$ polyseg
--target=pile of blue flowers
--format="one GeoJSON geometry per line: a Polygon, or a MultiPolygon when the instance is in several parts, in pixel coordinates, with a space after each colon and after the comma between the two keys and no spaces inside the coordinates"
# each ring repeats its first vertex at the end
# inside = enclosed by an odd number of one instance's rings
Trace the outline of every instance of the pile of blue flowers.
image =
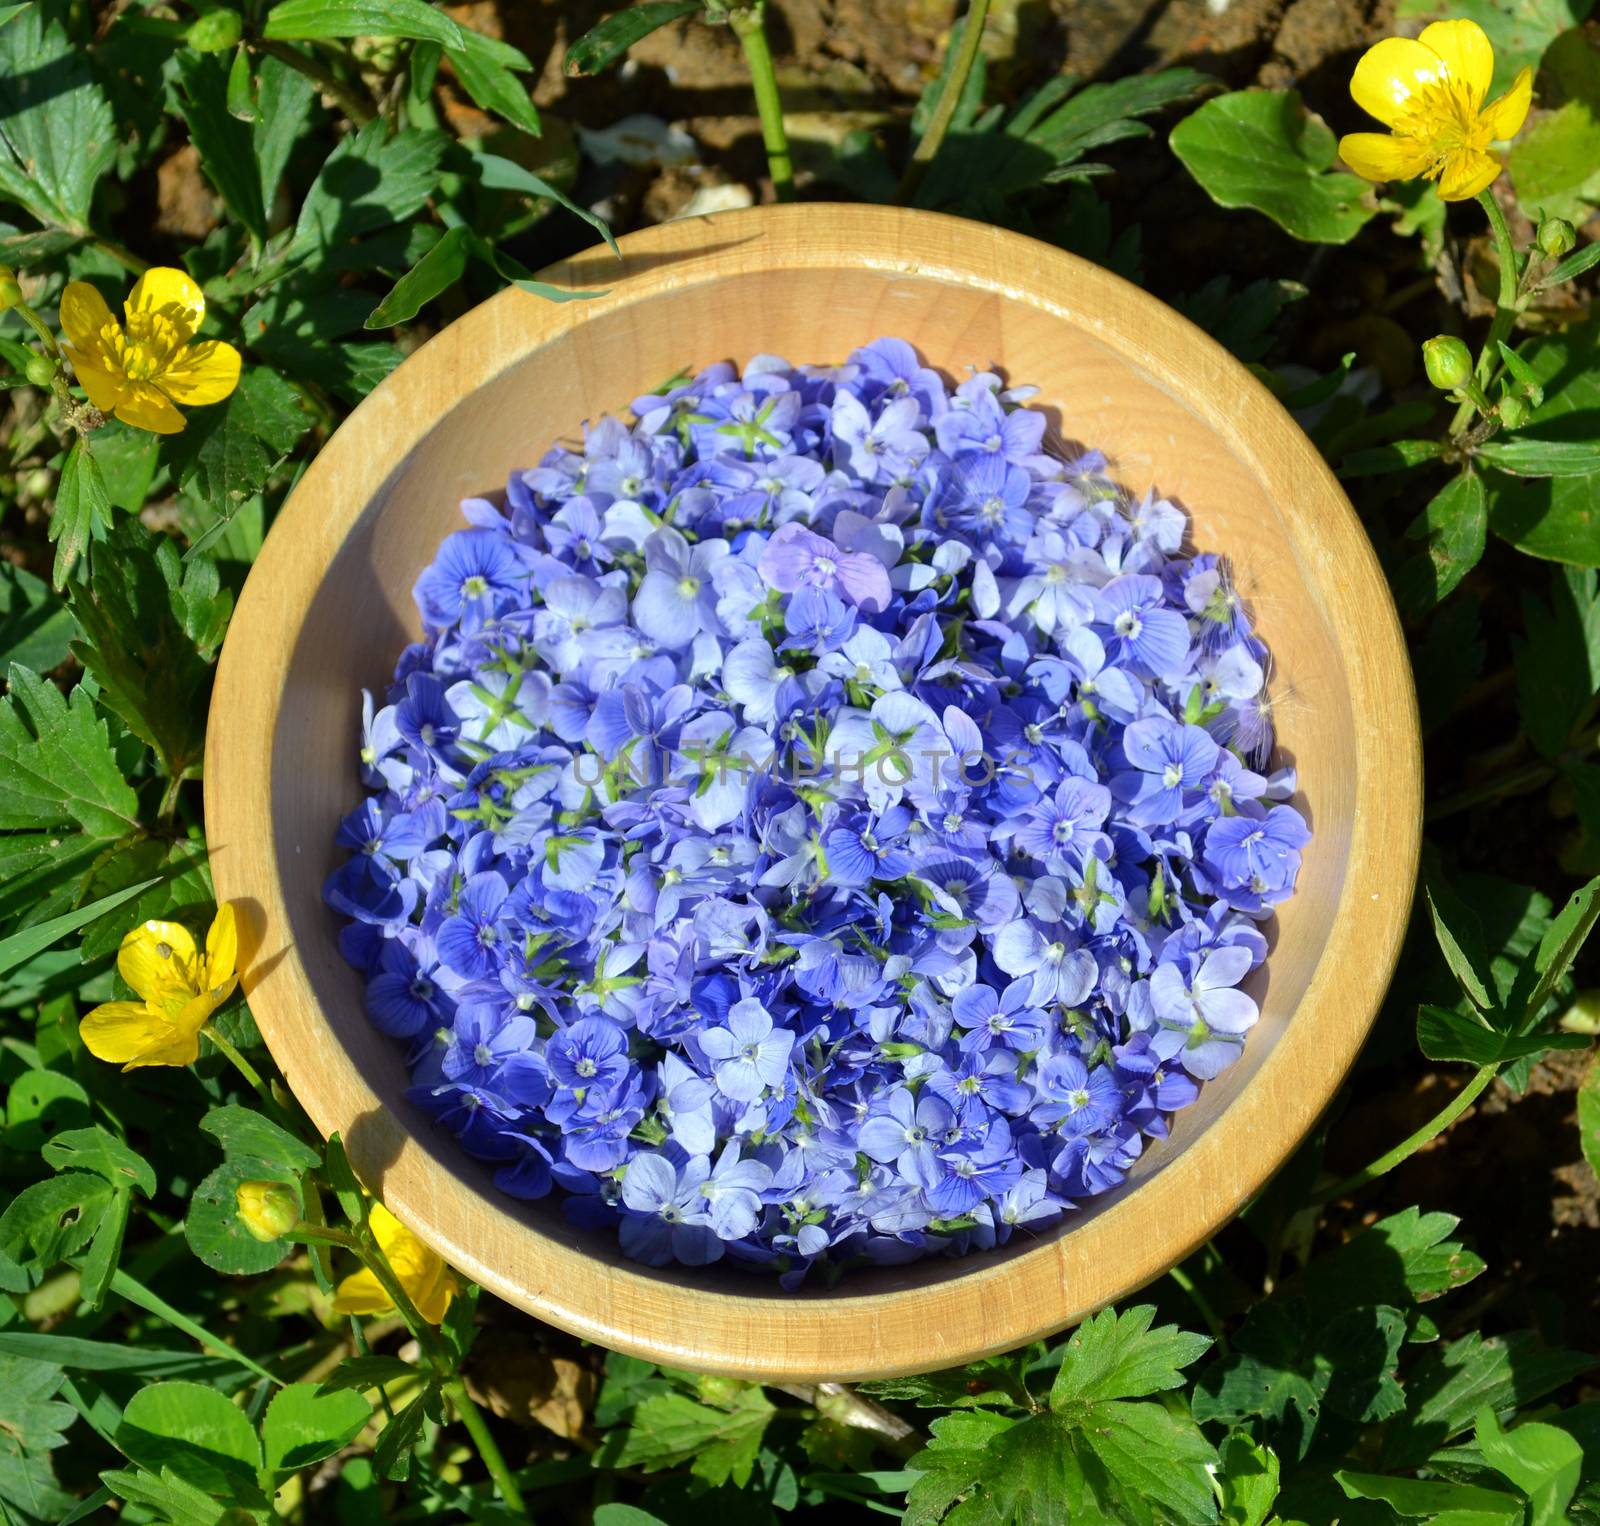
{"type": "Polygon", "coordinates": [[[885,338],[825,370],[758,356],[741,373],[725,363],[633,403],[634,425],[608,417],[508,482],[504,508],[476,499],[415,586],[427,638],[403,653],[386,705],[366,708],[362,764],[370,796],[339,829],[350,856],[325,886],[376,1026],[408,1044],[414,1098],[522,1199],[560,1191],[572,1220],[615,1227],[627,1255],[654,1265],[736,1259],[784,1276],[995,1246],[1114,1186],[1199,1087],[1237,1059],[1259,1010],[1240,984],[1267,954],[1261,923],[1292,890],[1307,834],[1289,773],[1263,774],[1272,748],[1263,648],[1218,557],[1184,554],[1185,515],[1169,501],[1120,493],[1097,452],[1066,460],[1044,451],[1045,416],[994,374],[975,371],[953,389],[904,342],[885,338]]]}

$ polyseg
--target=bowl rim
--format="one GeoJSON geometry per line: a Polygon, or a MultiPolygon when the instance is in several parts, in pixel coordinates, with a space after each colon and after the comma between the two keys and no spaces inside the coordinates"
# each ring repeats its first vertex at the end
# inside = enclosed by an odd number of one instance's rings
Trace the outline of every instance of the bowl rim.
{"type": "Polygon", "coordinates": [[[783,264],[948,280],[1029,302],[1080,326],[1190,404],[1301,523],[1315,519],[1329,621],[1362,637],[1342,648],[1352,716],[1355,800],[1344,880],[1328,937],[1293,1015],[1297,1044],[1278,1043],[1221,1114],[1160,1170],[1068,1232],[929,1284],[875,1293],[733,1291],[674,1281],[530,1231],[488,1194],[438,1191],[437,1166],[413,1137],[383,1162],[351,1161],[398,1216],[457,1268],[508,1302],[570,1333],[649,1360],[772,1382],[877,1377],[955,1366],[1058,1331],[1153,1281],[1223,1226],[1291,1154],[1334,1096],[1377,1016],[1409,919],[1421,838],[1421,746],[1416,697],[1397,615],[1374,552],[1344,492],[1316,449],[1268,390],[1230,353],[1174,310],[1103,268],[1025,236],[949,216],[891,207],[809,203],[681,219],[622,237],[623,274],[603,246],[550,268],[539,279],[579,289],[607,288],[588,302],[554,303],[508,288],[445,328],[378,385],[331,436],[293,489],[250,572],[221,653],[209,717],[204,780],[208,843],[218,847],[250,840],[253,854],[220,850],[212,862],[217,897],[256,903],[255,948],[273,952],[242,978],[258,1028],[315,1125],[326,1136],[383,1105],[330,1029],[294,942],[270,821],[259,806],[272,798],[273,742],[292,656],[324,569],[307,559],[305,544],[337,549],[402,460],[459,401],[527,353],[598,315],[663,292],[783,264]],[[516,1266],[491,1265],[477,1248],[511,1227],[520,1236],[516,1266]],[[240,868],[255,853],[273,866],[264,883],[240,868]],[[1160,1234],[1142,1222],[1153,1195],[1161,1200],[1160,1234]],[[381,429],[383,451],[361,449],[364,430],[381,429]],[[1227,405],[1193,397],[1196,376],[1227,405]],[[290,1064],[311,1045],[319,1057],[315,1069],[290,1064]]]}

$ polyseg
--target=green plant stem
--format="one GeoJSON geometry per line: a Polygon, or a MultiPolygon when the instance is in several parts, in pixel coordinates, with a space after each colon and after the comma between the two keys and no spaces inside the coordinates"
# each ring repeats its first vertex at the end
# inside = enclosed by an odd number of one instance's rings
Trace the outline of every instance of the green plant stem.
{"type": "Polygon", "coordinates": [[[775,197],[781,203],[795,200],[793,165],[773,61],[764,26],[765,0],[756,0],[753,5],[729,13],[729,24],[740,41],[750,73],[775,197]]]}
{"type": "Polygon", "coordinates": [[[1228,1350],[1228,1342],[1222,1324],[1209,1300],[1191,1277],[1179,1265],[1169,1269],[1169,1275],[1186,1295],[1199,1313],[1214,1341],[1219,1355],[1225,1355],[1228,1350]]]}
{"type": "Polygon", "coordinates": [[[209,1024],[201,1031],[233,1065],[264,1101],[275,1115],[280,1112],[266,1082],[240,1051],[213,1026],[209,1024]]]}
{"type": "Polygon", "coordinates": [[[507,1506],[520,1515],[526,1515],[526,1506],[513,1474],[492,1435],[481,1409],[471,1397],[462,1378],[458,1375],[442,1384],[442,1391],[449,1400],[472,1439],[485,1466],[507,1506]]]}
{"type": "Polygon", "coordinates": [[[1324,1204],[1358,1190],[1388,1173],[1448,1128],[1494,1080],[1500,1069],[1498,1062],[1481,1066],[1464,1088],[1436,1115],[1397,1146],[1361,1170],[1313,1196],[1313,1204],[1324,1204]]]}
{"type": "Polygon", "coordinates": [[[959,51],[942,86],[927,127],[911,156],[896,193],[896,201],[904,205],[912,200],[927,170],[943,143],[977,58],[989,7],[989,0],[971,0],[964,22],[959,51]]]}
{"type": "Polygon", "coordinates": [[[257,39],[250,44],[253,50],[276,58],[302,74],[335,102],[350,120],[358,126],[364,126],[375,119],[377,112],[369,101],[310,56],[284,42],[271,39],[257,39]]]}
{"type": "MultiPolygon", "coordinates": [[[[1497,359],[1499,342],[1509,338],[1517,318],[1526,304],[1521,292],[1521,275],[1515,249],[1505,217],[1491,190],[1486,189],[1478,194],[1477,200],[1484,209],[1494,238],[1500,273],[1496,310],[1475,370],[1475,380],[1479,387],[1486,387],[1493,377],[1497,359]]],[[[1474,404],[1470,398],[1461,403],[1451,425],[1451,434],[1458,434],[1471,418],[1474,404]]]]}

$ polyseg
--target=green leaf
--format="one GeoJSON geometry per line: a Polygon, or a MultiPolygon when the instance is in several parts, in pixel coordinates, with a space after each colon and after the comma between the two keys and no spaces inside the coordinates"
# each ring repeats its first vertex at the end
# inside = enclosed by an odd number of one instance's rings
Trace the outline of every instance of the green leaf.
{"type": "Polygon", "coordinates": [[[288,1179],[283,1169],[272,1161],[245,1156],[230,1158],[204,1178],[194,1189],[184,1224],[185,1237],[196,1256],[214,1270],[230,1275],[256,1275],[273,1269],[294,1247],[283,1239],[266,1242],[255,1239],[238,1216],[237,1188],[247,1181],[282,1180],[299,1194],[299,1183],[288,1179]]]}
{"type": "Polygon", "coordinates": [[[101,1473],[101,1481],[118,1497],[154,1513],[157,1519],[175,1526],[215,1526],[222,1516],[222,1508],[206,1494],[171,1474],[161,1478],[142,1470],[112,1470],[101,1473]]]}
{"type": "Polygon", "coordinates": [[[183,49],[175,56],[182,85],[176,97],[204,172],[234,216],[257,241],[264,243],[268,235],[260,168],[254,153],[253,128],[229,111],[229,72],[221,57],[183,49]]]}
{"type": "Polygon", "coordinates": [[[1426,541],[1426,555],[1408,564],[1397,581],[1397,593],[1407,611],[1422,614],[1444,600],[1481,559],[1486,545],[1488,526],[1488,496],[1482,476],[1468,469],[1457,475],[1432,498],[1420,516],[1408,527],[1407,536],[1426,541]]]}
{"type": "Polygon", "coordinates": [[[1476,455],[1492,466],[1517,476],[1538,478],[1591,476],[1600,472],[1600,442],[1548,441],[1518,436],[1489,440],[1477,448],[1476,455]]]}
{"type": "Polygon", "coordinates": [[[1582,1153],[1596,1177],[1600,1177],[1600,1056],[1590,1065],[1577,1097],[1577,1120],[1582,1153]]]}
{"type": "Polygon", "coordinates": [[[1319,117],[1306,112],[1296,91],[1252,91],[1232,93],[1207,102],[1173,129],[1170,141],[1175,153],[1216,203],[1226,207],[1248,207],[1265,213],[1295,237],[1311,242],[1347,243],[1376,212],[1364,182],[1353,175],[1332,171],[1337,146],[1335,137],[1319,117]]]}
{"type": "Polygon", "coordinates": [[[106,915],[160,882],[161,876],[144,879],[130,886],[100,898],[76,910],[28,927],[0,940],[0,974],[5,974],[30,960],[76,930],[106,915]]]}
{"type": "Polygon", "coordinates": [[[323,1392],[313,1383],[294,1383],[278,1391],[268,1407],[262,1428],[266,1469],[275,1472],[288,1472],[312,1465],[340,1450],[364,1428],[372,1415],[371,1405],[357,1393],[348,1390],[323,1392]]]}
{"type": "Polygon", "coordinates": [[[0,1219],[0,1258],[10,1263],[0,1270],[0,1286],[11,1292],[27,1292],[37,1285],[49,1271],[86,1246],[99,1226],[114,1189],[102,1179],[86,1172],[68,1172],[31,1185],[13,1197],[0,1219]]]}
{"type": "Polygon", "coordinates": [[[1217,1520],[1217,1504],[1209,1473],[1218,1461],[1218,1455],[1186,1413],[1174,1413],[1157,1403],[1112,1402],[1095,1405],[1092,1422],[1079,1433],[1115,1482],[1116,1490],[1104,1492],[1108,1504],[1120,1497],[1121,1510],[1114,1518],[1162,1526],[1169,1520],[1197,1523],[1217,1520]]]}
{"type": "Polygon", "coordinates": [[[1538,407],[1544,402],[1544,387],[1537,374],[1514,348],[1502,341],[1497,341],[1497,349],[1505,369],[1515,384],[1512,390],[1526,397],[1531,406],[1538,407]]]}
{"type": "Polygon", "coordinates": [[[287,252],[290,258],[303,257],[318,249],[327,249],[410,218],[437,189],[437,168],[447,141],[442,133],[409,128],[390,137],[387,122],[380,117],[342,141],[327,158],[303,201],[294,235],[287,252]]]}
{"type": "Polygon", "coordinates": [[[94,456],[112,506],[136,515],[144,508],[159,462],[161,436],[113,420],[96,432],[94,438],[94,456]]]}
{"type": "MultiPolygon", "coordinates": [[[[57,1485],[48,1453],[66,1444],[66,1433],[77,1418],[73,1409],[55,1398],[66,1377],[60,1366],[0,1353],[0,1501],[24,1512],[25,1518],[59,1521],[76,1501],[57,1485]]],[[[8,1514],[1,1504],[0,1514],[8,1514]]]]}
{"type": "Polygon", "coordinates": [[[1580,225],[1588,219],[1593,204],[1600,200],[1600,123],[1587,101],[1573,100],[1534,121],[1517,137],[1506,158],[1520,204],[1537,209],[1542,216],[1573,219],[1580,225]]]}
{"type": "Polygon", "coordinates": [[[1518,708],[1523,729],[1538,752],[1547,759],[1559,758],[1567,749],[1575,729],[1587,713],[1592,697],[1600,691],[1600,582],[1594,572],[1566,569],[1555,572],[1549,604],[1526,592],[1522,601],[1524,636],[1512,638],[1512,653],[1516,676],[1518,708]]]}
{"type": "Polygon", "coordinates": [[[961,1409],[991,1405],[1032,1407],[1033,1401],[1023,1375],[1027,1352],[983,1359],[965,1367],[927,1374],[916,1374],[861,1384],[861,1390],[877,1398],[912,1403],[922,1408],[961,1409]]]}
{"type": "Polygon", "coordinates": [[[618,1502],[598,1506],[593,1515],[593,1526],[668,1526],[660,1518],[634,1506],[618,1502]]]}
{"type": "Polygon", "coordinates": [[[1450,1236],[1460,1221],[1446,1212],[1423,1213],[1414,1206],[1376,1222],[1342,1246],[1313,1260],[1300,1281],[1315,1317],[1326,1320],[1349,1309],[1378,1304],[1403,1305],[1430,1301],[1475,1279],[1486,1269],[1484,1261],[1450,1236]]]}
{"type": "Polygon", "coordinates": [[[1343,479],[1388,474],[1408,470],[1438,459],[1446,449],[1442,442],[1427,440],[1397,440],[1380,446],[1352,451],[1339,464],[1338,474],[1343,479]]]}
{"type": "Polygon", "coordinates": [[[470,29],[462,28],[462,46],[446,47],[446,53],[462,86],[481,109],[499,115],[528,133],[538,135],[540,131],[539,115],[531,99],[529,86],[516,78],[516,72],[529,72],[532,68],[530,61],[518,50],[470,29]]]}
{"type": "Polygon", "coordinates": [[[610,227],[604,218],[574,200],[552,183],[509,158],[474,150],[470,156],[478,175],[478,183],[486,190],[508,191],[552,201],[587,223],[598,232],[611,250],[621,259],[620,250],[610,227]]]}
{"type": "Polygon", "coordinates": [[[478,255],[486,259],[501,277],[520,289],[550,301],[561,302],[576,300],[586,300],[608,294],[605,290],[571,289],[538,280],[522,263],[503,251],[480,240],[477,247],[478,255]]]}
{"type": "Polygon", "coordinates": [[[111,107],[93,76],[88,53],[74,44],[58,16],[61,8],[35,2],[0,26],[0,196],[23,204],[40,222],[76,233],[86,233],[94,187],[113,160],[117,148],[111,107]]]}
{"type": "Polygon", "coordinates": [[[1483,944],[1482,928],[1474,911],[1442,880],[1432,877],[1425,886],[1425,893],[1437,942],[1460,988],[1481,1012],[1495,1011],[1497,1004],[1492,994],[1489,956],[1483,944]]]}
{"type": "Polygon", "coordinates": [[[1437,1062],[1460,1062],[1479,1067],[1511,1061],[1529,1055],[1542,1054],[1550,1050],[1586,1047],[1589,1041],[1585,1036],[1570,1034],[1515,1035],[1491,1028],[1475,1015],[1469,1016],[1453,1010],[1424,1003],[1419,1009],[1417,1029],[1419,1046],[1426,1057],[1437,1062]]]}
{"type": "Polygon", "coordinates": [[[1210,1338],[1167,1325],[1151,1329],[1155,1308],[1144,1304],[1120,1313],[1108,1307],[1081,1324],[1068,1340],[1050,1396],[1051,1408],[1059,1412],[1070,1404],[1140,1397],[1181,1386],[1185,1380],[1180,1369],[1193,1363],[1213,1345],[1210,1338]]]}
{"type": "Polygon", "coordinates": [[[317,1392],[327,1394],[341,1391],[362,1390],[391,1383],[417,1375],[419,1368],[396,1357],[370,1354],[345,1358],[321,1384],[317,1392]]]}
{"type": "Polygon", "coordinates": [[[1532,1333],[1520,1332],[1487,1338],[1475,1331],[1455,1341],[1431,1348],[1407,1377],[1407,1411],[1383,1430],[1381,1451],[1382,1467],[1419,1467],[1444,1442],[1468,1429],[1486,1404],[1497,1411],[1529,1405],[1596,1366],[1594,1358],[1579,1353],[1543,1348],[1532,1333]]]}
{"type": "Polygon", "coordinates": [[[1220,1526],[1265,1526],[1279,1491],[1280,1464],[1276,1455],[1270,1448],[1256,1442],[1245,1431],[1234,1431],[1226,1438],[1219,1452],[1221,1465],[1216,1476],[1220,1495],[1220,1526]]]}
{"type": "Polygon", "coordinates": [[[75,1169],[94,1172],[114,1187],[126,1189],[136,1186],[146,1198],[154,1195],[157,1184],[154,1170],[148,1162],[121,1139],[100,1125],[71,1130],[56,1135],[45,1143],[42,1152],[44,1159],[57,1170],[75,1169]]]}
{"type": "Polygon", "coordinates": [[[278,58],[268,55],[260,59],[256,112],[252,135],[253,154],[257,164],[263,204],[270,209],[276,198],[278,186],[295,143],[310,121],[315,98],[315,87],[302,72],[278,58]]]}
{"type": "Polygon", "coordinates": [[[223,512],[264,489],[274,468],[306,432],[311,423],[293,386],[281,376],[263,366],[246,367],[239,386],[223,404],[192,414],[185,431],[169,437],[166,449],[178,484],[223,512]]]}
{"type": "MultiPolygon", "coordinates": [[[[1600,470],[1581,476],[1520,478],[1493,471],[1485,475],[1490,492],[1490,531],[1531,555],[1579,566],[1600,566],[1600,470]]],[[[1521,346],[1521,355],[1546,392],[1543,405],[1534,409],[1515,439],[1525,447],[1532,441],[1585,447],[1594,445],[1600,413],[1600,314],[1584,322],[1530,340],[1521,346]]]]}
{"type": "MultiPolygon", "coordinates": [[[[1214,77],[1199,71],[1180,67],[1090,85],[1074,92],[1067,101],[1025,130],[1026,141],[1044,150],[1058,167],[1073,163],[1090,151],[1133,136],[1145,136],[1149,130],[1136,121],[1217,86],[1214,77]]],[[[1016,131],[1015,121],[1006,130],[1016,131]]]]}
{"type": "Polygon", "coordinates": [[[622,10],[604,20],[573,43],[566,52],[565,65],[569,74],[590,75],[600,73],[622,57],[633,45],[652,32],[677,19],[699,13],[702,9],[701,0],[650,0],[622,10]]]}
{"type": "Polygon", "coordinates": [[[120,1262],[132,1205],[131,1191],[123,1187],[115,1187],[88,1250],[77,1263],[80,1275],[79,1296],[91,1310],[100,1310],[120,1262]]]}
{"type": "Polygon", "coordinates": [[[59,590],[65,586],[74,568],[86,551],[91,540],[103,540],[112,520],[112,507],[103,477],[85,439],[79,438],[70,447],[58,481],[56,502],[49,522],[48,537],[57,547],[52,576],[53,585],[59,590]]]}
{"type": "Polygon", "coordinates": [[[675,1392],[645,1398],[638,1406],[613,1462],[618,1467],[637,1466],[647,1473],[688,1463],[694,1475],[716,1488],[730,1480],[739,1487],[747,1486],[768,1425],[776,1411],[759,1386],[741,1385],[728,1408],[712,1407],[675,1392]]]}
{"type": "MultiPolygon", "coordinates": [[[[929,1446],[909,1459],[919,1476],[909,1489],[903,1526],[929,1526],[943,1519],[956,1500],[975,1491],[990,1465],[989,1446],[1018,1423],[1016,1419],[989,1411],[950,1414],[930,1422],[931,1440],[929,1446]]],[[[994,1511],[983,1513],[994,1520],[994,1511]]]]}
{"type": "Polygon", "coordinates": [[[291,40],[392,36],[435,42],[450,48],[463,47],[463,30],[440,11],[420,0],[284,0],[267,13],[262,35],[270,39],[291,40]]]}
{"type": "Polygon", "coordinates": [[[1501,1428],[1492,1408],[1486,1406],[1476,1418],[1476,1440],[1486,1462],[1529,1497],[1532,1512],[1527,1526],[1558,1526],[1566,1519],[1566,1510],[1577,1489],[1585,1462],[1584,1450],[1570,1433],[1547,1424],[1525,1423],[1508,1432],[1501,1428]]]}
{"type": "Polygon", "coordinates": [[[1600,876],[1573,893],[1547,929],[1530,964],[1537,977],[1520,1017],[1519,1032],[1525,1032],[1537,1021],[1550,997],[1566,976],[1600,918],[1600,876]]]}
{"type": "Polygon", "coordinates": [[[421,1436],[427,1400],[438,1391],[432,1384],[395,1415],[381,1430],[374,1451],[374,1464],[381,1478],[403,1481],[409,1474],[412,1454],[421,1436]]]}
{"type": "Polygon", "coordinates": [[[0,665],[20,664],[43,674],[64,662],[75,626],[67,606],[52,595],[47,585],[25,569],[0,562],[0,665]]]}
{"type": "Polygon", "coordinates": [[[1600,239],[1590,242],[1567,257],[1544,277],[1542,284],[1547,287],[1553,287],[1574,279],[1600,263],[1600,239]]]}
{"type": "Polygon", "coordinates": [[[1477,22],[1488,35],[1494,50],[1495,67],[1491,95],[1503,91],[1522,67],[1536,67],[1556,36],[1581,22],[1591,9],[1594,0],[1401,0],[1394,14],[1401,20],[1467,19],[1477,22]]]}
{"type": "Polygon", "coordinates": [[[1213,276],[1199,290],[1179,299],[1176,305],[1185,316],[1245,362],[1259,362],[1268,351],[1276,334],[1276,323],[1287,306],[1306,297],[1307,288],[1295,281],[1259,279],[1235,291],[1228,276],[1213,276]]]}
{"type": "Polygon", "coordinates": [[[181,1481],[209,1493],[230,1496],[253,1485],[255,1472],[261,1465],[260,1445],[250,1420],[229,1399],[210,1387],[177,1379],[139,1389],[128,1402],[116,1434],[117,1445],[133,1461],[162,1474],[169,1472],[181,1481]]]}
{"type": "Polygon", "coordinates": [[[40,1152],[50,1137],[68,1127],[87,1126],[92,1118],[87,1093],[80,1083],[65,1074],[36,1068],[21,1075],[12,1084],[5,1098],[5,1147],[14,1152],[28,1154],[40,1152]]]}
{"type": "Polygon", "coordinates": [[[200,1127],[218,1141],[226,1158],[243,1157],[268,1162],[294,1173],[314,1169],[322,1164],[321,1153],[258,1112],[243,1106],[231,1104],[211,1109],[201,1121],[200,1127]]]}
{"type": "Polygon", "coordinates": [[[397,283],[365,320],[364,327],[368,329],[383,329],[408,321],[427,303],[456,283],[465,272],[470,254],[473,235],[464,226],[449,230],[397,283]]]}
{"type": "MultiPolygon", "coordinates": [[[[225,108],[228,115],[242,122],[253,124],[257,121],[259,113],[255,83],[251,70],[251,58],[247,47],[242,44],[236,48],[228,69],[225,91],[225,108]]],[[[260,175],[258,162],[256,180],[259,188],[260,175]]],[[[254,137],[252,133],[251,148],[253,158],[254,148],[254,137]]]]}
{"type": "Polygon", "coordinates": [[[1422,1481],[1340,1470],[1334,1476],[1349,1498],[1382,1500],[1392,1506],[1399,1515],[1409,1518],[1423,1517],[1432,1521],[1448,1515],[1450,1526],[1514,1526],[1522,1520],[1521,1501],[1502,1492],[1438,1480],[1422,1481]]]}
{"type": "Polygon", "coordinates": [[[0,1330],[0,1358],[9,1356],[49,1362],[79,1372],[121,1372],[147,1378],[186,1376],[228,1377],[237,1382],[237,1369],[230,1363],[195,1352],[120,1345],[65,1335],[0,1330]]]}
{"type": "Polygon", "coordinates": [[[182,590],[185,575],[180,552],[171,538],[152,536],[137,519],[123,519],[108,543],[109,556],[99,559],[89,578],[74,585],[69,599],[84,639],[73,644],[73,653],[100,686],[102,701],[157,755],[168,778],[179,779],[199,771],[205,747],[206,702],[210,688],[210,665],[199,655],[180,622],[186,606],[182,590]]]}

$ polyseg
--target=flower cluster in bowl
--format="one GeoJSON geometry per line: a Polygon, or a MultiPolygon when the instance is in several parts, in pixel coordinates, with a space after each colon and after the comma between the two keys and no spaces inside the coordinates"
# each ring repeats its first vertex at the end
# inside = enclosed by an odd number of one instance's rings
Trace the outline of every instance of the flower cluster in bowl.
{"type": "Polygon", "coordinates": [[[415,586],[427,637],[403,653],[387,703],[367,706],[361,762],[370,794],[339,829],[350,855],[325,886],[376,1026],[408,1044],[414,1098],[523,1199],[559,1191],[575,1221],[616,1226],[626,1254],[650,1264],[738,1259],[784,1276],[992,1246],[1116,1185],[1172,1116],[1239,1055],[1258,1008],[1240,984],[1267,955],[1261,923],[1291,891],[1308,834],[1289,773],[1265,774],[1272,747],[1263,648],[1219,558],[1184,552],[1185,515],[1160,497],[1130,500],[1108,480],[1103,456],[1047,454],[1044,415],[988,371],[949,385],[904,342],[885,338],[827,369],[762,357],[671,383],[509,481],[503,508],[475,499],[415,586]]]}

